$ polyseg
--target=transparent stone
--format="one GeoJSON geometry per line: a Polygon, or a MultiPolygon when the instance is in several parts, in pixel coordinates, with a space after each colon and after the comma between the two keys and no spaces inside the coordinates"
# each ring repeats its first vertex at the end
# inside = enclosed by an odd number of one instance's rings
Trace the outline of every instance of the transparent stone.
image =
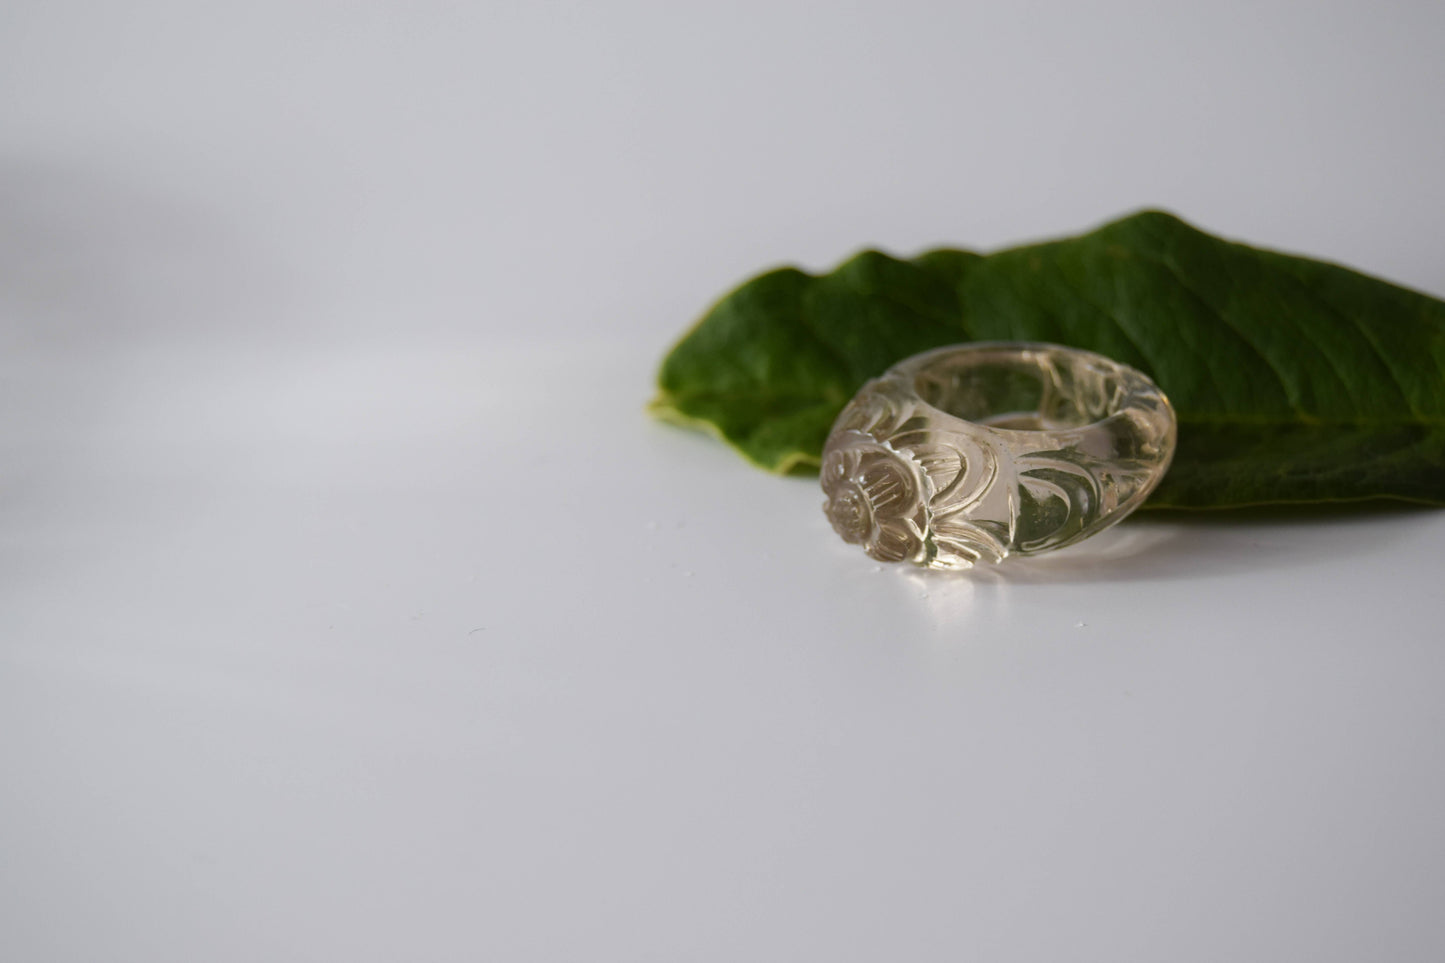
{"type": "Polygon", "coordinates": [[[1072,544],[1121,520],[1147,497],[1167,470],[1176,442],[1176,418],[1163,392],[1141,372],[1097,354],[1050,344],[985,342],[938,349],[906,359],[863,387],[837,418],[824,449],[821,476],[827,514],[835,530],[848,542],[860,544],[875,559],[949,570],[966,569],[978,561],[997,562],[1011,555],[1031,555],[1072,544]]]}

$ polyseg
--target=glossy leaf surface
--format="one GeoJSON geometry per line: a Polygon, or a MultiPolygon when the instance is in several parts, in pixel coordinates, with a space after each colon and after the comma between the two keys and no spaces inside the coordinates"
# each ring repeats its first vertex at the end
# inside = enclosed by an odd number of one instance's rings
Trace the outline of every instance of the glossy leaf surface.
{"type": "Polygon", "coordinates": [[[1150,211],[1128,217],[1081,236],[983,255],[955,250],[936,250],[907,261],[867,250],[823,276],[786,268],[759,275],[723,298],[665,358],[652,411],[666,419],[713,429],[755,463],[779,473],[816,466],[834,417],[865,381],[910,355],[935,347],[974,340],[1046,341],[1094,350],[1147,372],[1167,392],[1179,416],[1179,446],[1171,470],[1148,505],[1205,507],[1386,498],[1445,503],[1445,302],[1333,264],[1250,247],[1211,236],[1168,214],[1150,211]]]}

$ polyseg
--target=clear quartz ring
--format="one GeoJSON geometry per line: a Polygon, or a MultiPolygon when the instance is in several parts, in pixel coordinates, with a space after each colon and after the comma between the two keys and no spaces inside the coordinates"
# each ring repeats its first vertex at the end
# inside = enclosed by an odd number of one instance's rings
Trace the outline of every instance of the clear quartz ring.
{"type": "Polygon", "coordinates": [[[837,533],[882,562],[909,562],[933,569],[958,570],[1016,555],[1025,557],[1072,544],[1117,523],[1142,503],[1167,471],[1176,443],[1176,418],[1164,393],[1143,373],[1096,353],[1045,343],[980,342],[932,350],[906,359],[864,386],[836,419],[824,449],[821,473],[826,513],[837,533]]]}

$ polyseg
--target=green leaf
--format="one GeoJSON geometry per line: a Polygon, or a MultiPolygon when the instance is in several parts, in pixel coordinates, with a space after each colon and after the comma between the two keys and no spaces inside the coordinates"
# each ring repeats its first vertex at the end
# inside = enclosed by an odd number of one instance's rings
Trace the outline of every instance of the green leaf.
{"type": "Polygon", "coordinates": [[[1199,231],[1167,213],[1141,212],[1079,237],[981,255],[955,250],[934,250],[907,261],[867,250],[822,276],[784,267],[751,279],[715,305],[665,358],[652,411],[664,419],[710,428],[760,466],[783,473],[816,465],[833,419],[864,382],[905,357],[934,347],[975,340],[1047,341],[1094,350],[1144,370],[1168,393],[1181,421],[1174,465],[1148,504],[1167,507],[1214,507],[1389,498],[1445,504],[1445,303],[1339,266],[1228,242],[1199,231]]]}

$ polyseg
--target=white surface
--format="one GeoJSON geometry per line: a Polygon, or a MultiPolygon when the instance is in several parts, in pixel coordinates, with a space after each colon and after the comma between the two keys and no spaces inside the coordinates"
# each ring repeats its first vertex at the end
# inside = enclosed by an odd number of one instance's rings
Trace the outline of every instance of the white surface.
{"type": "Polygon", "coordinates": [[[0,27],[0,959],[28,961],[481,960],[1438,960],[1445,952],[1444,600],[1439,593],[1442,514],[1405,512],[1270,521],[1143,519],[1029,567],[956,579],[882,570],[828,532],[812,483],[766,477],[711,441],[642,417],[655,360],[704,305],[739,278],[780,259],[822,267],[869,243],[909,252],[938,242],[983,247],[1076,230],[1140,205],[1164,206],[1226,234],[1342,260],[1439,294],[1445,129],[1438,121],[1445,19],[1437,5],[592,5],[50,5],[8,3],[0,27]]]}

